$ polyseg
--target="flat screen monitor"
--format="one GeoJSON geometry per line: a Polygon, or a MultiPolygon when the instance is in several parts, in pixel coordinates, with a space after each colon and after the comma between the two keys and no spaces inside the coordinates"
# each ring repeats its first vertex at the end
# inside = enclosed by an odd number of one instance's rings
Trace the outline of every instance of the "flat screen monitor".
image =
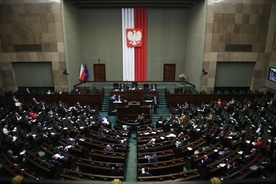
{"type": "Polygon", "coordinates": [[[276,82],[276,68],[274,67],[269,67],[268,76],[268,80],[274,82],[276,82]]]}

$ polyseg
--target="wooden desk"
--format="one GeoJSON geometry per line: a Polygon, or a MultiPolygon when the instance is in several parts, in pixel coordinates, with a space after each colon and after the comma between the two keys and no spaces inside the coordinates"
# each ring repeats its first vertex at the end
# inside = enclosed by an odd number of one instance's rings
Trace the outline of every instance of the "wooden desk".
{"type": "Polygon", "coordinates": [[[250,168],[250,167],[254,165],[258,165],[262,163],[265,159],[265,157],[260,154],[258,154],[253,160],[242,166],[242,168],[235,172],[223,178],[226,180],[229,179],[242,179],[249,175],[249,174],[253,172],[250,168]]]}
{"type": "Polygon", "coordinates": [[[29,173],[29,171],[28,170],[24,170],[20,165],[15,165],[4,153],[0,153],[0,163],[11,175],[15,176],[19,174],[25,178],[37,179],[36,178],[35,173],[29,173]]]}
{"type": "Polygon", "coordinates": [[[120,163],[108,162],[104,162],[87,159],[82,159],[80,158],[77,163],[79,166],[79,171],[86,173],[96,174],[105,175],[110,175],[112,167],[114,167],[117,165],[119,166],[119,170],[121,171],[123,177],[124,171],[123,173],[124,168],[124,164],[120,163]]]}
{"type": "Polygon", "coordinates": [[[67,169],[63,169],[63,171],[61,175],[64,179],[73,180],[90,180],[107,181],[111,181],[115,179],[119,179],[122,180],[125,178],[122,176],[110,176],[110,174],[108,175],[104,175],[92,174],[80,172],[74,171],[67,169]]]}
{"type": "Polygon", "coordinates": [[[169,150],[160,151],[152,152],[139,152],[138,155],[138,163],[148,163],[148,158],[146,158],[146,156],[155,154],[158,155],[158,160],[160,161],[164,161],[169,160],[173,158],[175,154],[174,155],[173,149],[169,149],[169,150]]]}
{"type": "Polygon", "coordinates": [[[63,138],[59,141],[59,145],[61,145],[65,147],[71,145],[70,149],[69,147],[68,149],[69,153],[76,156],[84,158],[87,158],[89,154],[89,150],[85,147],[75,144],[74,144],[70,142],[64,138],[63,138]]]}
{"type": "Polygon", "coordinates": [[[199,174],[197,169],[196,169],[188,171],[171,174],[162,175],[150,176],[138,176],[138,181],[165,181],[167,180],[171,182],[179,181],[192,180],[192,179],[195,180],[200,177],[200,174],[199,174]]]}
{"type": "Polygon", "coordinates": [[[76,102],[78,102],[83,105],[89,105],[93,108],[95,108],[97,107],[103,102],[104,98],[104,89],[102,89],[98,92],[93,94],[16,94],[16,97],[20,99],[24,99],[25,102],[30,101],[33,99],[31,98],[36,98],[37,100],[41,100],[45,102],[47,103],[45,104],[51,104],[51,103],[60,101],[65,102],[70,106],[72,106],[76,104],[76,102]]]}
{"type": "Polygon", "coordinates": [[[39,155],[28,150],[26,150],[26,154],[24,156],[25,159],[33,166],[38,170],[42,172],[49,177],[53,179],[59,179],[62,172],[62,167],[58,167],[45,161],[46,160],[41,159],[39,155]]]}
{"type": "Polygon", "coordinates": [[[125,91],[111,91],[110,94],[111,96],[115,94],[116,94],[116,96],[120,95],[123,99],[125,99],[129,101],[136,101],[145,100],[149,97],[159,96],[158,95],[158,91],[142,90],[129,90],[125,91]]]}
{"type": "Polygon", "coordinates": [[[60,151],[48,144],[49,143],[44,142],[40,147],[45,153],[45,155],[49,158],[50,158],[54,155],[58,153],[61,155],[66,156],[64,159],[64,163],[63,164],[64,167],[70,169],[75,169],[76,167],[77,158],[73,155],[61,153],[60,151]]]}
{"type": "Polygon", "coordinates": [[[90,154],[89,154],[93,159],[94,160],[101,161],[114,162],[121,163],[125,164],[126,159],[126,155],[118,152],[111,152],[95,150],[92,150],[90,154]]]}
{"type": "Polygon", "coordinates": [[[167,174],[174,173],[172,172],[177,173],[183,171],[183,167],[185,164],[185,162],[183,158],[177,158],[179,159],[175,159],[164,161],[149,163],[138,163],[137,167],[138,171],[138,173],[140,173],[142,172],[142,168],[149,167],[149,172],[154,175],[167,174]]]}
{"type": "Polygon", "coordinates": [[[99,141],[96,139],[89,138],[79,135],[75,138],[78,140],[78,144],[84,147],[86,147],[90,149],[92,148],[94,149],[103,150],[108,144],[112,144],[112,147],[117,151],[115,152],[120,152],[125,153],[127,151],[127,147],[126,145],[110,143],[99,141]]]}
{"type": "Polygon", "coordinates": [[[237,100],[242,101],[246,98],[252,101],[253,101],[255,97],[259,97],[260,98],[264,95],[262,94],[189,94],[177,93],[180,91],[176,89],[175,93],[170,93],[170,92],[166,87],[165,89],[165,96],[168,108],[169,107],[176,107],[178,103],[179,104],[183,104],[186,102],[188,102],[190,104],[195,104],[208,103],[211,101],[215,101],[219,99],[223,99],[224,100],[229,101],[233,98],[237,100]]]}

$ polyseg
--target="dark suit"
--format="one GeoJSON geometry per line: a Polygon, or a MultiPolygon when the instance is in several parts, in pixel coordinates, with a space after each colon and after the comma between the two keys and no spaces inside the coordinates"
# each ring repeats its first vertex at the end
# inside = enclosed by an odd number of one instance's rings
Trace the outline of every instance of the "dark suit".
{"type": "Polygon", "coordinates": [[[111,169],[111,171],[110,175],[113,176],[122,176],[122,170],[118,168],[115,167],[111,169]]]}
{"type": "Polygon", "coordinates": [[[37,125],[37,130],[41,133],[45,131],[46,129],[46,127],[41,125],[37,125]]]}
{"type": "Polygon", "coordinates": [[[12,161],[14,163],[18,164],[22,163],[23,158],[24,157],[15,155],[7,154],[8,159],[12,161]]]}
{"type": "Polygon", "coordinates": [[[17,109],[17,111],[20,116],[24,115],[24,111],[25,113],[24,109],[22,109],[21,107],[17,109]]]}
{"type": "Polygon", "coordinates": [[[209,179],[210,176],[209,169],[206,167],[213,162],[213,159],[211,158],[207,158],[202,161],[204,162],[198,163],[198,167],[200,175],[200,179],[204,180],[209,179]]]}
{"type": "Polygon", "coordinates": [[[39,105],[39,110],[45,110],[46,108],[46,104],[44,102],[39,105]]]}
{"type": "Polygon", "coordinates": [[[251,153],[248,157],[244,159],[244,162],[249,162],[253,160],[257,155],[257,152],[253,153],[251,153]]]}
{"type": "Polygon", "coordinates": [[[207,167],[207,165],[211,164],[213,161],[213,159],[211,158],[207,158],[203,160],[203,162],[198,164],[199,167],[207,167]]]}
{"type": "Polygon", "coordinates": [[[157,112],[158,105],[158,101],[157,98],[154,98],[152,103],[153,105],[154,114],[158,113],[157,112]]]}
{"type": "Polygon", "coordinates": [[[157,159],[157,155],[152,155],[149,159],[149,161],[150,163],[155,162],[159,162],[158,157],[157,159]]]}
{"type": "Polygon", "coordinates": [[[222,128],[222,131],[228,131],[229,127],[229,124],[227,123],[225,123],[222,128]]]}
{"type": "Polygon", "coordinates": [[[226,173],[230,175],[231,174],[239,170],[240,168],[239,164],[238,166],[232,167],[228,169],[227,169],[226,173]]]}

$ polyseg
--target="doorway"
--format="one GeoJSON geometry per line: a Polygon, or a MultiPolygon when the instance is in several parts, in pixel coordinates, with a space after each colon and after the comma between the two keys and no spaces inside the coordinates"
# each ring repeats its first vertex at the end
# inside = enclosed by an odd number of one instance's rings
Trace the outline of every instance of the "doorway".
{"type": "Polygon", "coordinates": [[[94,71],[94,81],[97,82],[105,82],[106,80],[105,64],[95,64],[93,65],[94,71]]]}
{"type": "Polygon", "coordinates": [[[164,64],[163,79],[164,82],[174,82],[175,80],[175,71],[176,65],[174,64],[164,64]]]}

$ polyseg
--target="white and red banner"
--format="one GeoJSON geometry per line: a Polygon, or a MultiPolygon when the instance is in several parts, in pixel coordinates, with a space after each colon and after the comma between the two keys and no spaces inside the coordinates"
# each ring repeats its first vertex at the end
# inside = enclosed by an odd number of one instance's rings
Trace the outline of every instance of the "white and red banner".
{"type": "Polygon", "coordinates": [[[146,43],[147,21],[147,10],[144,8],[122,8],[122,29],[123,63],[123,81],[146,81],[147,78],[146,73],[147,75],[146,53],[147,47],[146,43]]]}

